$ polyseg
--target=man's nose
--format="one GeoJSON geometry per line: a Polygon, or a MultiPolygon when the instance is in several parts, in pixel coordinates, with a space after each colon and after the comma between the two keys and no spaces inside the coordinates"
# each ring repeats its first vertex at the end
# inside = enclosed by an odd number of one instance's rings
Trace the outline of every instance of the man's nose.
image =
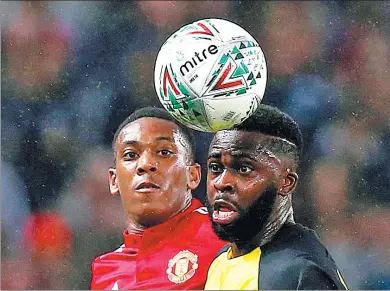
{"type": "Polygon", "coordinates": [[[235,176],[229,171],[225,169],[221,175],[217,178],[214,184],[214,186],[218,191],[223,192],[232,192],[235,190],[236,180],[235,176]]]}
{"type": "Polygon", "coordinates": [[[137,162],[137,174],[140,175],[145,174],[143,173],[153,172],[157,171],[158,167],[157,166],[157,162],[152,153],[145,151],[139,158],[137,162]]]}

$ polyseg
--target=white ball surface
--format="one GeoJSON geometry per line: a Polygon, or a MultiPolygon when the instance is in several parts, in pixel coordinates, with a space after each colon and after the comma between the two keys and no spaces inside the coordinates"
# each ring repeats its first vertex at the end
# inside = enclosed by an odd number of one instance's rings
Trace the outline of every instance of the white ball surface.
{"type": "Polygon", "coordinates": [[[263,52],[257,41],[243,28],[229,21],[221,19],[203,19],[184,26],[172,34],[162,46],[157,56],[154,71],[155,88],[160,101],[164,107],[174,117],[185,125],[196,130],[207,132],[213,132],[223,129],[227,129],[242,122],[254,112],[263,98],[266,86],[267,74],[267,67],[263,52]]]}

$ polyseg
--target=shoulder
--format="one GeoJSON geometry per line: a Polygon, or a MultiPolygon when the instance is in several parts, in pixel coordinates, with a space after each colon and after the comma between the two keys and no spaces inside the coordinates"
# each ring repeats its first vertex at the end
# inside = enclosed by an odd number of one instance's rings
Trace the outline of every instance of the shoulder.
{"type": "Polygon", "coordinates": [[[229,248],[231,247],[231,243],[227,243],[226,241],[226,243],[218,252],[215,257],[216,258],[217,258],[223,254],[224,253],[228,252],[229,248]]]}
{"type": "Polygon", "coordinates": [[[212,229],[211,219],[206,207],[202,206],[195,208],[188,214],[188,220],[193,222],[195,224],[199,225],[199,227],[209,231],[210,233],[214,233],[212,229]]]}
{"type": "Polygon", "coordinates": [[[289,262],[291,263],[285,264],[284,268],[281,268],[282,273],[286,275],[288,274],[291,277],[297,279],[301,278],[303,276],[313,275],[316,274],[321,273],[323,272],[323,268],[321,267],[316,263],[309,257],[295,257],[294,259],[289,262]]]}
{"type": "Polygon", "coordinates": [[[201,206],[199,207],[198,207],[191,211],[194,212],[192,213],[198,214],[202,216],[210,217],[208,215],[208,211],[206,207],[205,206],[201,206]]]}
{"type": "Polygon", "coordinates": [[[206,207],[200,205],[199,207],[195,207],[190,211],[187,214],[181,221],[180,225],[176,226],[185,230],[185,236],[188,237],[190,236],[192,241],[195,242],[197,241],[203,245],[207,241],[207,247],[215,251],[219,250],[227,242],[220,240],[213,230],[211,220],[206,207]]]}
{"type": "Polygon", "coordinates": [[[210,274],[214,273],[214,270],[221,268],[223,268],[225,264],[225,259],[223,258],[227,258],[227,254],[226,254],[231,246],[231,243],[226,243],[228,244],[223,245],[216,253],[213,258],[209,268],[209,272],[210,274]]]}
{"type": "Polygon", "coordinates": [[[199,219],[208,219],[209,217],[208,211],[207,209],[201,201],[196,198],[192,198],[191,203],[191,204],[185,211],[187,217],[189,216],[198,218],[199,219]]]}
{"type": "Polygon", "coordinates": [[[261,248],[262,252],[262,259],[264,263],[280,260],[282,264],[287,266],[292,263],[296,264],[300,263],[301,264],[311,262],[311,261],[318,265],[328,269],[335,267],[334,261],[326,248],[322,243],[314,231],[297,223],[296,225],[286,225],[280,230],[272,241],[261,248]]]}
{"type": "Polygon", "coordinates": [[[328,270],[307,257],[297,257],[287,262],[282,260],[281,258],[277,260],[271,265],[264,265],[262,261],[260,263],[260,268],[259,282],[261,289],[277,289],[281,290],[294,289],[298,290],[301,289],[324,290],[345,289],[344,287],[332,271],[328,270]]]}
{"type": "Polygon", "coordinates": [[[123,251],[124,249],[124,244],[117,249],[111,252],[106,253],[101,255],[97,257],[92,261],[91,268],[91,274],[90,289],[95,290],[110,289],[115,284],[117,277],[117,271],[122,267],[125,262],[126,264],[125,268],[129,270],[130,273],[134,266],[134,260],[123,260],[126,255],[123,251]]]}
{"type": "Polygon", "coordinates": [[[325,247],[320,241],[314,231],[300,225],[290,225],[283,228],[274,240],[264,247],[264,252],[262,253],[261,266],[262,271],[261,274],[262,279],[272,285],[276,284],[277,277],[284,279],[279,281],[280,285],[275,289],[299,289],[303,288],[316,289],[345,289],[340,282],[336,265],[334,261],[325,247]]]}
{"type": "Polygon", "coordinates": [[[338,269],[329,269],[325,266],[320,265],[309,257],[297,257],[282,271],[281,276],[282,280],[280,281],[287,280],[284,283],[286,287],[290,286],[296,289],[319,289],[323,290],[346,289],[341,283],[336,273],[338,269]]]}
{"type": "Polygon", "coordinates": [[[191,228],[196,228],[200,226],[205,223],[207,224],[210,220],[207,208],[203,205],[201,201],[195,198],[192,198],[190,206],[181,213],[165,222],[166,224],[179,225],[183,227],[186,225],[191,225],[191,228]]]}
{"type": "Polygon", "coordinates": [[[197,234],[202,235],[216,237],[212,228],[211,220],[206,208],[207,207],[198,207],[194,209],[187,215],[187,216],[184,222],[186,225],[186,229],[190,228],[196,232],[197,234]]]}
{"type": "Polygon", "coordinates": [[[313,258],[326,258],[330,257],[327,250],[318,237],[314,230],[310,229],[299,224],[292,224],[283,226],[270,243],[266,245],[262,248],[264,255],[271,255],[276,252],[284,255],[290,258],[293,258],[297,256],[310,256],[313,258]]]}
{"type": "Polygon", "coordinates": [[[315,289],[335,289],[330,287],[335,286],[325,271],[322,267],[312,261],[311,259],[303,257],[298,257],[293,259],[290,264],[285,267],[281,275],[284,280],[290,280],[290,282],[284,282],[288,286],[293,285],[294,289],[308,289],[306,288],[315,289]],[[317,286],[324,286],[320,288],[317,286]]]}
{"type": "Polygon", "coordinates": [[[192,200],[196,200],[191,203],[193,204],[190,209],[187,210],[184,219],[182,220],[183,222],[201,226],[202,225],[211,225],[211,221],[208,212],[207,208],[200,203],[201,202],[194,199],[192,200]]]}
{"type": "Polygon", "coordinates": [[[94,264],[97,264],[105,260],[109,260],[112,259],[118,255],[116,254],[120,254],[124,252],[123,251],[125,246],[123,243],[121,246],[113,251],[102,254],[95,258],[92,262],[92,266],[93,268],[94,264]]]}

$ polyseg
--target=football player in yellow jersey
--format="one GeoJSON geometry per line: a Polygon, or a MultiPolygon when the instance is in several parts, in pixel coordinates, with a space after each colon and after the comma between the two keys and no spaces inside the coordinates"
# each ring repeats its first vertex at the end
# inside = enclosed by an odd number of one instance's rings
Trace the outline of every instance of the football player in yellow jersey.
{"type": "Polygon", "coordinates": [[[313,230],[294,222],[292,202],[292,193],[296,187],[298,179],[297,170],[302,148],[302,134],[296,122],[289,116],[275,107],[260,105],[256,113],[239,125],[231,129],[217,132],[214,136],[209,148],[207,186],[208,202],[207,206],[215,233],[222,239],[232,242],[222,248],[210,266],[205,289],[212,290],[243,290],[276,289],[280,290],[293,289],[348,289],[332,258],[313,230]]]}

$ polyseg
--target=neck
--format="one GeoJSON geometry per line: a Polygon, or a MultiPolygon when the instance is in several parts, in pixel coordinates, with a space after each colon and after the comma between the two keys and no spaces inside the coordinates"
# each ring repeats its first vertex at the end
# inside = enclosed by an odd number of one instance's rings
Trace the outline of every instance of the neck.
{"type": "Polygon", "coordinates": [[[276,199],[274,207],[272,212],[265,226],[261,232],[256,235],[253,239],[256,243],[260,247],[271,241],[275,235],[286,222],[294,224],[295,222],[293,216],[293,210],[292,206],[291,195],[284,196],[279,194],[276,199]]]}
{"type": "Polygon", "coordinates": [[[129,234],[142,234],[146,228],[146,227],[132,220],[129,220],[127,227],[127,230],[129,234]]]}
{"type": "MultiPolygon", "coordinates": [[[[129,234],[142,234],[145,230],[148,227],[136,221],[136,219],[129,218],[127,224],[127,230],[129,234]]],[[[190,191],[188,191],[188,192],[181,208],[176,212],[172,214],[169,218],[169,219],[174,216],[181,212],[185,211],[191,204],[192,196],[190,191]]]]}
{"type": "Polygon", "coordinates": [[[232,258],[244,255],[248,253],[257,247],[261,247],[272,240],[275,235],[285,223],[290,223],[294,224],[293,211],[291,197],[290,195],[286,196],[278,195],[275,202],[274,207],[262,231],[255,235],[252,240],[244,244],[232,243],[232,258]]]}

